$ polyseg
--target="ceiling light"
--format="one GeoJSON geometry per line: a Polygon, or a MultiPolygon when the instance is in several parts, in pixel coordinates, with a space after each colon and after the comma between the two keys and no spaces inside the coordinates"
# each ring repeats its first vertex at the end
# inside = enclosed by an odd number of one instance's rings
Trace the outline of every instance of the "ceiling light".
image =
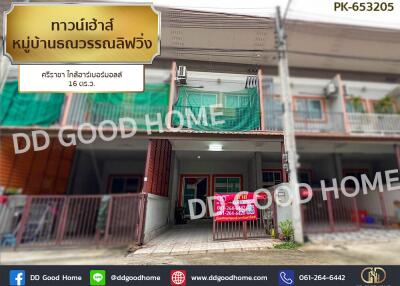
{"type": "Polygon", "coordinates": [[[197,159],[200,159],[202,157],[199,155],[198,154],[197,159]]]}
{"type": "Polygon", "coordinates": [[[210,144],[209,147],[209,149],[207,150],[212,151],[222,151],[222,145],[220,144],[210,144]]]}

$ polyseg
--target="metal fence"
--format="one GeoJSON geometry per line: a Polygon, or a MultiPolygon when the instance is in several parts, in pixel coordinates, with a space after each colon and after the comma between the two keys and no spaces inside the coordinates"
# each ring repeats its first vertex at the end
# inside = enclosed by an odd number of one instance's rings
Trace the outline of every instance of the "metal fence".
{"type": "Polygon", "coordinates": [[[400,134],[400,115],[396,114],[388,114],[366,113],[348,113],[348,119],[350,127],[351,132],[357,133],[374,134],[400,134]]]}
{"type": "Polygon", "coordinates": [[[24,196],[9,196],[7,202],[1,205],[0,218],[1,226],[1,247],[15,247],[26,246],[30,247],[47,246],[97,245],[122,245],[140,241],[141,219],[145,198],[144,194],[121,194],[116,195],[98,195],[24,196]]]}
{"type": "MultiPolygon", "coordinates": [[[[275,222],[276,220],[274,208],[275,210],[274,204],[272,206],[264,210],[259,210],[259,214],[257,220],[247,221],[218,222],[213,219],[213,240],[224,240],[241,239],[262,238],[271,237],[272,230],[274,229],[276,234],[276,226],[275,222]]],[[[260,202],[260,205],[263,205],[267,202],[260,202]]]]}
{"type": "Polygon", "coordinates": [[[304,231],[307,233],[320,233],[327,232],[348,231],[357,230],[360,228],[358,216],[357,203],[355,198],[350,198],[340,194],[338,198],[335,198],[332,192],[327,192],[324,200],[323,193],[320,189],[313,189],[313,196],[310,202],[302,205],[304,231]]]}

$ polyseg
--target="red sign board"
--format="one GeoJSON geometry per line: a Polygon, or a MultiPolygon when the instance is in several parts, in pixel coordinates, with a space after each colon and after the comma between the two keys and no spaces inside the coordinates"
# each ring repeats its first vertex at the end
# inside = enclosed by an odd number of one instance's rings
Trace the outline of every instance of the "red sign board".
{"type": "Polygon", "coordinates": [[[214,207],[214,220],[218,222],[241,221],[246,221],[257,220],[258,212],[256,206],[254,202],[254,193],[242,194],[236,198],[236,193],[225,193],[223,194],[215,194],[214,207]]]}

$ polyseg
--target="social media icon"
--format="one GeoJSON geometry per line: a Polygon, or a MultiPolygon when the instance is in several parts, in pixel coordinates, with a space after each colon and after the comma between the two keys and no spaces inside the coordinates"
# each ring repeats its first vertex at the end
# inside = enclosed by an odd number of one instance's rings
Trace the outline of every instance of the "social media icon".
{"type": "Polygon", "coordinates": [[[106,271],[104,270],[90,270],[90,286],[102,286],[106,285],[106,271]]]}
{"type": "Polygon", "coordinates": [[[12,286],[24,286],[25,284],[25,270],[10,270],[9,275],[9,285],[12,286]]]}
{"type": "Polygon", "coordinates": [[[171,270],[170,273],[170,282],[171,286],[185,286],[186,284],[186,270],[171,270]]]}
{"type": "Polygon", "coordinates": [[[291,286],[295,285],[294,283],[295,279],[295,275],[293,270],[282,270],[279,272],[278,283],[279,281],[279,286],[286,286],[291,285],[291,286]]]}

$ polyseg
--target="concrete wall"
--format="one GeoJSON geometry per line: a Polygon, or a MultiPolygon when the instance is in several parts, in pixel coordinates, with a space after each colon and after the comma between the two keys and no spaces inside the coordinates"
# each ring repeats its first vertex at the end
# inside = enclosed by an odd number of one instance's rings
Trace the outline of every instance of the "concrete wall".
{"type": "Polygon", "coordinates": [[[376,215],[380,216],[383,215],[380,201],[379,196],[379,192],[370,190],[367,195],[364,195],[361,191],[360,193],[357,197],[357,204],[358,210],[363,210],[367,211],[369,215],[376,215]]]}
{"type": "Polygon", "coordinates": [[[170,221],[169,212],[170,214],[170,199],[162,196],[152,195],[154,194],[148,194],[146,210],[145,222],[144,239],[144,243],[146,243],[160,234],[168,228],[170,221]]]}
{"type": "Polygon", "coordinates": [[[207,91],[213,91],[226,92],[244,90],[245,86],[247,75],[240,74],[220,73],[198,72],[188,70],[188,86],[202,86],[202,90],[207,91]]]}
{"type": "Polygon", "coordinates": [[[263,161],[262,164],[262,169],[279,169],[279,171],[282,167],[282,163],[278,161],[263,161]]]}
{"type": "MultiPolygon", "coordinates": [[[[396,208],[394,205],[394,201],[400,201],[400,190],[394,190],[392,191],[384,191],[384,200],[388,216],[391,218],[396,218],[396,208]]],[[[400,184],[392,184],[397,187],[395,188],[400,188],[400,184]]]]}
{"type": "Polygon", "coordinates": [[[104,186],[108,186],[108,181],[109,175],[116,174],[121,175],[123,174],[142,175],[144,174],[145,163],[144,161],[126,160],[105,160],[102,164],[102,179],[104,186]]]}
{"type": "Polygon", "coordinates": [[[101,170],[98,174],[95,169],[102,170],[102,166],[99,162],[94,160],[88,152],[82,152],[77,150],[76,154],[77,158],[76,159],[75,168],[73,171],[73,176],[68,193],[73,194],[83,194],[81,193],[90,194],[98,194],[105,193],[105,188],[103,185],[103,180],[101,176],[101,170]]]}
{"type": "Polygon", "coordinates": [[[133,174],[143,175],[144,171],[145,163],[144,159],[113,159],[113,154],[111,150],[107,156],[97,156],[96,152],[84,151],[77,151],[75,167],[73,171],[73,177],[68,192],[71,194],[102,194],[107,193],[109,175],[114,174],[133,174]]]}

